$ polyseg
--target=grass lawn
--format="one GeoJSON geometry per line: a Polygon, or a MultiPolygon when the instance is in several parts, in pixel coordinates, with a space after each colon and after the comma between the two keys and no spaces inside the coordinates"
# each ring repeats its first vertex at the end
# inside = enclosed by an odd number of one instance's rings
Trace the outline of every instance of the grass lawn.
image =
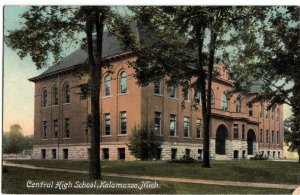
{"type": "MultiPolygon", "coordinates": [[[[216,180],[251,182],[278,183],[289,184],[300,184],[300,164],[296,162],[286,162],[264,161],[252,161],[213,161],[211,164],[212,168],[209,169],[200,167],[202,165],[198,163],[188,164],[181,164],[167,163],[163,161],[158,161],[154,162],[150,161],[102,161],[102,172],[119,173],[140,175],[159,176],[186,178],[211,179],[216,180]]],[[[79,161],[47,160],[16,160],[11,162],[35,165],[38,166],[62,168],[80,170],[88,170],[88,161],[79,161]]]]}
{"type": "MultiPolygon", "coordinates": [[[[69,188],[65,190],[61,190],[54,188],[55,184],[52,188],[27,188],[27,182],[30,180],[36,182],[55,182],[62,181],[75,183],[76,181],[93,182],[96,180],[90,180],[86,174],[64,173],[52,171],[35,170],[12,167],[7,167],[8,172],[3,173],[2,178],[2,193],[12,193],[16,194],[20,193],[25,194],[58,193],[62,194],[71,193],[87,193],[102,194],[106,193],[117,194],[166,194],[215,194],[264,194],[291,194],[292,190],[269,189],[259,188],[237,187],[223,186],[205,185],[184,183],[166,182],[157,182],[160,187],[155,189],[103,189],[104,188],[94,189],[89,188],[81,189],[69,188]]],[[[101,181],[97,180],[97,184],[99,184],[103,181],[117,183],[133,183],[140,184],[142,180],[132,179],[128,179],[113,177],[104,177],[101,181]]]]}

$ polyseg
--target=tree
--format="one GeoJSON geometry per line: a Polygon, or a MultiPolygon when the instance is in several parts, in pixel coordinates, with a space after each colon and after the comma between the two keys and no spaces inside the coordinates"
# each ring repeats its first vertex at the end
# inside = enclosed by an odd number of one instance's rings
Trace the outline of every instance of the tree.
{"type": "Polygon", "coordinates": [[[32,137],[30,136],[24,136],[22,133],[22,129],[20,125],[18,124],[14,124],[10,126],[10,131],[8,132],[4,132],[3,137],[3,153],[12,153],[16,154],[21,152],[26,149],[32,149],[32,137]]]}
{"type": "Polygon", "coordinates": [[[81,69],[88,74],[90,81],[88,85],[91,104],[91,150],[89,174],[90,178],[101,179],[100,158],[100,127],[99,104],[99,97],[101,82],[101,69],[108,65],[102,59],[102,39],[105,26],[113,34],[119,38],[126,40],[127,45],[130,45],[131,37],[129,33],[130,28],[120,15],[109,7],[105,6],[32,6],[20,16],[24,19],[24,23],[21,29],[9,32],[5,39],[6,44],[10,47],[17,50],[21,59],[28,55],[30,56],[38,69],[47,66],[52,63],[57,63],[63,57],[63,52],[67,46],[80,44],[83,48],[87,49],[88,57],[87,63],[81,69]]]}
{"type": "Polygon", "coordinates": [[[300,87],[300,63],[299,54],[300,50],[299,43],[299,29],[300,25],[299,18],[299,7],[267,7],[261,10],[267,17],[263,20],[256,21],[256,24],[251,31],[242,33],[234,38],[237,44],[242,44],[237,42],[241,36],[248,36],[252,43],[251,47],[239,47],[239,51],[241,55],[239,58],[239,62],[242,66],[237,65],[232,67],[232,75],[235,80],[239,81],[240,90],[247,92],[249,92],[251,86],[255,81],[259,81],[260,89],[252,102],[265,101],[269,101],[269,108],[273,107],[276,104],[287,104],[291,106],[296,118],[300,118],[300,105],[299,107],[300,95],[299,89],[300,87]],[[251,57],[255,55],[255,59],[251,57]]]}
{"type": "Polygon", "coordinates": [[[172,7],[165,6],[163,7],[131,7],[130,9],[136,14],[136,18],[144,25],[146,25],[153,43],[151,44],[147,43],[134,50],[138,58],[132,65],[136,71],[139,84],[146,85],[157,80],[159,80],[167,76],[169,85],[189,85],[195,89],[195,91],[201,93],[203,122],[204,128],[203,157],[202,167],[210,167],[210,154],[209,156],[211,109],[211,84],[214,77],[213,68],[214,64],[220,62],[221,57],[225,55],[224,48],[230,44],[229,38],[232,31],[240,32],[249,28],[253,19],[254,9],[249,7],[211,7],[182,6],[172,7]]]}
{"type": "Polygon", "coordinates": [[[151,160],[156,157],[158,151],[160,146],[161,146],[161,142],[159,138],[155,133],[153,129],[149,129],[145,127],[138,129],[136,128],[133,130],[131,138],[130,143],[128,146],[129,149],[134,156],[142,160],[151,160]]]}
{"type": "Polygon", "coordinates": [[[289,147],[288,150],[291,151],[297,151],[299,159],[298,158],[298,163],[300,163],[300,119],[294,116],[292,116],[290,117],[284,121],[284,139],[286,143],[287,143],[289,147]]]}

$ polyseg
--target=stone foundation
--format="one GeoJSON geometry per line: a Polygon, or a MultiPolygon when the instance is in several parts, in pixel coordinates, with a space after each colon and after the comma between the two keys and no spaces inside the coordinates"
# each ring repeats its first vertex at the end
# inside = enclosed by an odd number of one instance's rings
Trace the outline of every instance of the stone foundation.
{"type": "MultiPolygon", "coordinates": [[[[279,159],[283,158],[283,150],[277,149],[258,149],[258,143],[254,142],[253,145],[253,155],[247,155],[247,141],[241,140],[226,140],[226,155],[221,155],[215,154],[215,139],[210,139],[210,159],[220,160],[243,159],[248,159],[253,156],[258,152],[264,152],[264,155],[269,157],[269,159],[279,159]]],[[[69,145],[65,144],[63,145],[34,145],[33,150],[32,159],[42,159],[42,150],[46,151],[45,159],[65,159],[64,150],[67,150],[68,155],[67,159],[74,160],[89,160],[89,154],[90,144],[83,144],[69,145]],[[54,158],[53,153],[53,149],[57,150],[56,151],[56,158],[54,158]]],[[[203,157],[203,144],[174,143],[164,142],[161,147],[162,151],[161,150],[160,160],[171,160],[172,150],[173,148],[176,153],[175,158],[178,159],[182,158],[189,150],[189,156],[200,161],[203,157]]],[[[125,149],[125,160],[137,160],[130,152],[128,148],[127,144],[117,143],[112,143],[108,144],[102,144],[100,147],[100,160],[120,160],[120,148],[121,150],[125,149]],[[108,156],[105,156],[103,152],[104,150],[108,151],[108,156]]]]}

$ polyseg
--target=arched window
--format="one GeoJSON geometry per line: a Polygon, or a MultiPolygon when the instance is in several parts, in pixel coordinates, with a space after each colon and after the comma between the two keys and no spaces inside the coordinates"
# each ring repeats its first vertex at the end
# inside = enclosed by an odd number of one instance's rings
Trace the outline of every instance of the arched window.
{"type": "Polygon", "coordinates": [[[47,107],[47,91],[45,88],[42,92],[42,107],[47,107]]]}
{"type": "Polygon", "coordinates": [[[120,85],[120,91],[122,94],[127,93],[127,77],[126,72],[122,72],[121,74],[120,85]]]}
{"type": "Polygon", "coordinates": [[[261,118],[263,114],[263,106],[264,105],[260,104],[259,111],[259,117],[261,118]]]}
{"type": "Polygon", "coordinates": [[[240,113],[241,111],[241,103],[240,99],[237,99],[236,102],[236,112],[240,113]]]}
{"type": "Polygon", "coordinates": [[[228,111],[228,103],[227,96],[224,94],[223,93],[222,100],[221,104],[222,110],[227,111],[228,111]]]}
{"type": "Polygon", "coordinates": [[[58,105],[59,98],[58,93],[58,89],[59,88],[55,87],[53,89],[53,105],[58,105]]]}
{"type": "Polygon", "coordinates": [[[64,90],[64,103],[70,103],[70,87],[67,83],[67,85],[65,85],[64,90]]]}
{"type": "Polygon", "coordinates": [[[211,89],[211,107],[212,109],[215,105],[214,91],[211,89]]]}
{"type": "Polygon", "coordinates": [[[105,80],[104,78],[105,82],[105,95],[108,96],[111,94],[111,77],[109,75],[105,76],[105,80]]]}

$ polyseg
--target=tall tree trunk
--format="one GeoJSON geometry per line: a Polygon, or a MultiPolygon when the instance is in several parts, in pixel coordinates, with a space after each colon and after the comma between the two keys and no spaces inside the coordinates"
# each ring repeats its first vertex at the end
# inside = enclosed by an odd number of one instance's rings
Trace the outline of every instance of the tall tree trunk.
{"type": "Polygon", "coordinates": [[[205,28],[199,24],[196,28],[196,35],[198,42],[198,66],[197,68],[199,73],[198,78],[198,86],[200,86],[201,96],[202,105],[203,125],[204,126],[203,133],[203,158],[202,167],[206,168],[210,168],[210,161],[209,146],[210,142],[209,137],[209,114],[207,108],[207,104],[210,104],[210,99],[206,98],[206,76],[205,76],[203,60],[202,53],[203,48],[204,36],[205,28]]]}
{"type": "Polygon", "coordinates": [[[89,74],[91,82],[91,138],[91,149],[90,158],[89,177],[92,179],[101,179],[100,158],[100,116],[99,112],[100,104],[99,100],[100,86],[100,67],[95,63],[93,49],[93,39],[92,35],[93,31],[93,26],[94,28],[93,22],[96,18],[91,13],[88,17],[86,25],[87,25],[87,31],[86,29],[88,48],[88,52],[89,74]]]}

